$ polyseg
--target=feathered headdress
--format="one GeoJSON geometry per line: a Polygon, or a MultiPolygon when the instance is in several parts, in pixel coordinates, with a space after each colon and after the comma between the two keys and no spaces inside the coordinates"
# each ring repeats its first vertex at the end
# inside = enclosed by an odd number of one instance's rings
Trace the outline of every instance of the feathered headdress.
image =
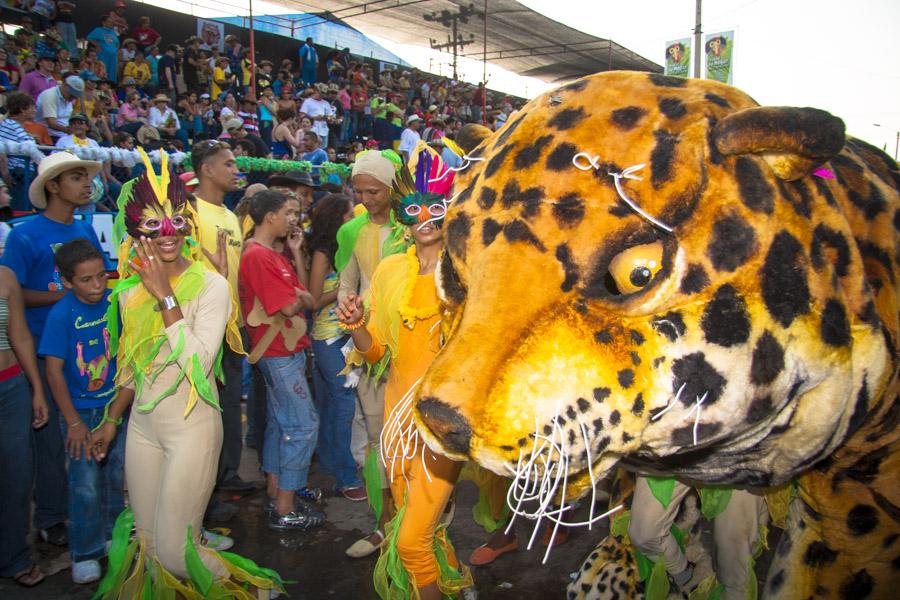
{"type": "Polygon", "coordinates": [[[421,140],[408,163],[401,168],[394,180],[391,192],[392,198],[392,205],[397,221],[408,226],[431,222],[440,227],[449,204],[447,197],[451,188],[455,174],[441,159],[437,152],[421,140]]]}
{"type": "Polygon", "coordinates": [[[138,148],[145,170],[140,176],[125,183],[122,188],[117,201],[119,211],[114,222],[113,231],[113,241],[119,245],[119,271],[124,274],[128,267],[128,260],[131,256],[131,239],[138,239],[142,236],[153,238],[161,236],[184,235],[189,236],[194,229],[187,201],[188,194],[185,186],[179,177],[171,177],[168,167],[168,155],[164,152],[160,152],[160,175],[156,176],[150,159],[143,149],[138,148]]]}

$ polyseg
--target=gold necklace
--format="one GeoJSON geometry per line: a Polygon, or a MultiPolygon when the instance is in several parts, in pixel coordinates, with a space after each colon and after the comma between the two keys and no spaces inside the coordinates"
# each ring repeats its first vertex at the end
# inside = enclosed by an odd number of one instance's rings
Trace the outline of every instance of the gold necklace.
{"type": "Polygon", "coordinates": [[[409,329],[413,328],[417,320],[424,320],[432,317],[438,314],[439,310],[439,304],[437,299],[432,303],[422,307],[418,308],[411,306],[415,285],[418,278],[419,270],[419,262],[417,258],[415,245],[413,243],[406,252],[406,257],[408,273],[404,291],[400,302],[399,309],[402,323],[409,329]]]}

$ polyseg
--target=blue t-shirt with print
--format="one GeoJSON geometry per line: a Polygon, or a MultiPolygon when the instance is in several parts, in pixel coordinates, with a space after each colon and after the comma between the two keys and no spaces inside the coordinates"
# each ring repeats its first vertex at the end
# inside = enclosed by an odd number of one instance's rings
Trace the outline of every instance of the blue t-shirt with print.
{"type": "Polygon", "coordinates": [[[55,357],[64,360],[63,372],[75,409],[90,409],[102,407],[111,400],[115,390],[114,382],[116,371],[115,357],[110,353],[110,341],[107,325],[107,310],[109,306],[109,290],[100,302],[88,305],[80,300],[70,291],[52,307],[47,318],[38,349],[38,355],[55,357]]]}
{"type": "MultiPolygon", "coordinates": [[[[77,219],[70,224],[59,223],[41,214],[13,228],[9,235],[0,263],[13,271],[22,288],[37,291],[62,291],[64,288],[54,260],[56,250],[63,244],[74,239],[83,238],[89,241],[102,253],[102,248],[94,230],[89,224],[77,219]]],[[[26,320],[30,330],[35,337],[40,338],[44,328],[44,323],[53,305],[26,308],[26,320]]],[[[104,255],[104,262],[107,270],[113,269],[104,255]]]]}

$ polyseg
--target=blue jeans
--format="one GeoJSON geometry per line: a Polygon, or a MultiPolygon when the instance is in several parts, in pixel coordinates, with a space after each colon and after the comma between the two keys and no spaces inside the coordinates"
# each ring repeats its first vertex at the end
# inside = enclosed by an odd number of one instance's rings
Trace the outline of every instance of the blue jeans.
{"type": "MultiPolygon", "coordinates": [[[[59,424],[59,412],[47,382],[45,359],[38,357],[38,368],[49,407],[47,424],[33,433],[35,482],[35,512],[33,516],[33,524],[36,529],[46,529],[57,524],[64,524],[67,519],[67,490],[66,455],[63,438],[59,424]]],[[[35,339],[35,349],[39,340],[35,339]]]]}
{"type": "Polygon", "coordinates": [[[317,404],[321,419],[317,449],[320,468],[336,476],[336,489],[340,490],[363,485],[358,476],[358,468],[350,450],[352,430],[352,424],[356,407],[356,389],[344,387],[345,376],[337,374],[347,365],[341,349],[349,336],[345,336],[330,345],[323,340],[312,340],[315,360],[313,373],[317,404]]]}
{"type": "MultiPolygon", "coordinates": [[[[69,458],[68,469],[69,505],[68,543],[72,561],[77,562],[101,558],[105,553],[105,542],[111,539],[114,522],[124,508],[124,455],[127,422],[118,428],[118,434],[108,449],[106,458],[100,463],[88,459],[82,454],[80,459],[69,458]]],[[[104,411],[103,407],[91,409],[77,409],[78,415],[87,427],[92,430],[102,421],[104,411]]],[[[63,436],[67,436],[68,425],[60,415],[60,426],[63,436]]]]}
{"type": "Polygon", "coordinates": [[[263,471],[278,476],[278,490],[298,490],[306,487],[309,467],[316,444],[319,425],[319,420],[305,376],[306,354],[301,351],[290,356],[280,357],[263,357],[258,363],[267,385],[267,420],[263,456],[263,471]]]}
{"type": "Polygon", "coordinates": [[[0,474],[0,562],[0,576],[9,577],[28,569],[32,563],[31,550],[27,542],[33,478],[32,417],[31,390],[24,376],[20,375],[0,383],[0,474]]]}

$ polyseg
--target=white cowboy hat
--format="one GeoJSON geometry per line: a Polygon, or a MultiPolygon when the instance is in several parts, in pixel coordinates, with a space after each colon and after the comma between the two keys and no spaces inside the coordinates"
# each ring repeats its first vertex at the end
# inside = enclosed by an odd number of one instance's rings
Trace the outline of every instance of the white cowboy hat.
{"type": "Polygon", "coordinates": [[[66,151],[60,151],[45,158],[38,164],[38,175],[29,186],[29,195],[31,203],[36,208],[43,209],[47,208],[47,201],[45,187],[46,182],[67,171],[79,168],[85,168],[92,179],[101,169],[101,162],[82,160],[71,153],[66,151]]]}

